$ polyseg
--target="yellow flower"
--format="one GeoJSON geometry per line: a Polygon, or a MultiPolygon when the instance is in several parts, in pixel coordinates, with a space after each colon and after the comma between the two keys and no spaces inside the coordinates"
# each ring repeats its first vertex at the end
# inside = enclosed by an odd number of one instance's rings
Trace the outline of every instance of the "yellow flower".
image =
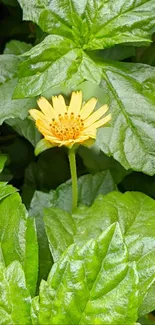
{"type": "Polygon", "coordinates": [[[93,113],[95,106],[97,102],[97,99],[93,97],[86,103],[82,106],[82,92],[81,91],[77,92],[73,92],[71,98],[68,108],[65,103],[64,99],[62,95],[52,97],[52,105],[42,96],[38,101],[38,105],[41,110],[33,109],[29,111],[31,116],[35,119],[38,130],[43,134],[44,138],[54,146],[63,146],[71,147],[75,144],[79,144],[83,143],[89,139],[96,139],[96,134],[97,128],[101,127],[111,119],[111,113],[104,117],[102,116],[108,111],[108,106],[104,105],[97,110],[93,113]]]}

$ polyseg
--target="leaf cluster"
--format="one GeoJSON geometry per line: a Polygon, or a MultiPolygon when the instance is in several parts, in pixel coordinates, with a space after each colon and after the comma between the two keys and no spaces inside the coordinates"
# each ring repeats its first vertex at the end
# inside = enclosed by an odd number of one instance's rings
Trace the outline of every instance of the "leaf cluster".
{"type": "Polygon", "coordinates": [[[85,324],[122,325],[155,324],[153,313],[155,306],[155,145],[155,47],[154,39],[155,23],[155,0],[106,1],[100,0],[0,0],[0,7],[0,49],[1,53],[0,58],[0,325],[21,325],[85,324]],[[42,95],[49,99],[54,95],[63,94],[67,103],[73,90],[82,90],[84,101],[94,96],[98,98],[98,106],[108,103],[112,116],[111,122],[98,131],[95,144],[89,148],[79,147],[77,153],[78,192],[79,190],[78,207],[72,214],[71,207],[72,192],[68,159],[66,148],[53,148],[43,152],[36,158],[34,154],[34,148],[41,137],[28,113],[30,108],[35,108],[38,97],[42,95]]]}

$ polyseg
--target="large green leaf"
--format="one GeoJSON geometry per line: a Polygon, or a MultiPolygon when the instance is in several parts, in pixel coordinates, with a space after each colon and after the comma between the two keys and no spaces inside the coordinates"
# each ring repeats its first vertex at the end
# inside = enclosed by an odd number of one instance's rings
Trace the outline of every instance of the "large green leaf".
{"type": "Polygon", "coordinates": [[[4,54],[7,54],[20,55],[29,50],[32,46],[31,44],[27,44],[27,43],[15,40],[11,40],[10,42],[6,43],[4,51],[4,54]]]}
{"type": "Polygon", "coordinates": [[[2,56],[1,54],[0,65],[0,70],[1,74],[0,79],[0,124],[2,124],[6,119],[13,118],[19,118],[24,119],[27,115],[30,108],[35,106],[36,104],[35,99],[25,98],[27,99],[20,99],[12,100],[12,96],[17,83],[16,75],[18,66],[21,61],[17,56],[10,54],[3,54],[2,56]]]}
{"type": "Polygon", "coordinates": [[[14,77],[17,71],[18,65],[20,61],[18,57],[14,55],[10,54],[11,55],[6,55],[2,54],[4,55],[0,55],[0,85],[6,82],[14,77]]]}
{"type": "MultiPolygon", "coordinates": [[[[141,193],[130,193],[122,194],[118,192],[113,192],[104,197],[99,197],[90,208],[82,207],[78,208],[76,213],[72,216],[61,210],[52,208],[46,209],[44,218],[46,230],[54,257],[57,258],[61,255],[67,246],[68,236],[70,236],[68,243],[75,242],[79,245],[83,245],[89,238],[95,238],[107,227],[114,222],[119,222],[121,229],[125,237],[125,241],[127,245],[129,253],[129,260],[138,262],[137,263],[140,281],[140,291],[141,303],[144,298],[143,306],[148,312],[154,309],[155,305],[155,294],[148,294],[146,303],[145,300],[145,295],[153,284],[153,290],[155,290],[155,239],[154,231],[155,225],[155,201],[141,193]],[[74,234],[71,233],[70,228],[74,222],[74,234]],[[63,238],[60,247],[60,237],[63,238]]],[[[140,314],[144,313],[140,306],[140,314]]]]}
{"type": "Polygon", "coordinates": [[[49,35],[39,44],[34,47],[23,55],[27,58],[20,64],[19,71],[19,81],[14,93],[14,98],[34,97],[40,94],[53,87],[67,85],[71,88],[73,88],[81,83],[85,80],[88,80],[94,83],[99,84],[101,80],[101,68],[97,66],[93,60],[87,55],[80,48],[76,47],[76,44],[65,37],[57,35],[49,35]]]}
{"type": "Polygon", "coordinates": [[[66,151],[62,149],[58,148],[54,148],[50,150],[47,150],[40,155],[38,160],[35,164],[35,162],[30,163],[30,164],[26,170],[25,175],[24,187],[28,187],[31,189],[35,190],[37,189],[41,191],[46,191],[44,192],[50,191],[51,188],[56,188],[63,182],[70,178],[70,173],[68,159],[66,151]]]}
{"type": "Polygon", "coordinates": [[[15,261],[10,265],[6,268],[0,263],[0,325],[31,325],[30,310],[31,302],[31,298],[29,292],[26,287],[25,275],[21,266],[19,262],[15,261]]]}
{"type": "Polygon", "coordinates": [[[36,233],[33,219],[28,219],[25,208],[18,193],[11,193],[13,191],[11,186],[6,187],[5,194],[2,186],[3,193],[3,200],[0,201],[0,239],[2,251],[5,263],[6,266],[10,264],[12,261],[17,260],[21,263],[25,272],[27,286],[30,291],[33,296],[35,292],[35,290],[38,272],[38,251],[37,246],[36,233]],[[4,199],[4,193],[6,197],[4,199]]]}
{"type": "Polygon", "coordinates": [[[45,0],[41,2],[38,0],[31,0],[28,2],[25,0],[18,0],[23,10],[23,19],[27,20],[31,20],[37,23],[45,31],[51,34],[55,34],[65,36],[76,41],[76,43],[82,47],[89,49],[95,49],[109,47],[115,44],[131,42],[136,42],[149,41],[155,21],[154,13],[155,9],[155,4],[154,0],[138,0],[136,1],[132,0],[128,2],[124,0],[118,0],[117,3],[109,1],[104,1],[98,0],[93,1],[89,0],[45,0]]]}
{"type": "Polygon", "coordinates": [[[36,318],[38,318],[39,324],[77,324],[101,324],[105,325],[116,324],[135,324],[137,317],[138,295],[138,280],[136,268],[134,263],[128,263],[128,255],[119,226],[113,223],[107,230],[94,240],[88,241],[80,250],[75,244],[70,246],[57,263],[55,263],[48,278],[47,282],[42,281],[40,287],[39,300],[35,299],[33,306],[32,313],[33,324],[36,324],[36,318]]]}
{"type": "Polygon", "coordinates": [[[13,193],[14,193],[18,190],[15,188],[11,185],[7,185],[7,183],[5,182],[0,182],[0,200],[1,200],[13,193]]]}
{"type": "Polygon", "coordinates": [[[87,168],[89,172],[93,174],[104,170],[110,170],[110,172],[116,184],[120,183],[126,175],[130,174],[131,172],[130,170],[126,170],[116,161],[111,157],[106,156],[95,143],[90,148],[82,146],[79,147],[78,152],[81,157],[82,157],[84,164],[87,168]]]}
{"type": "Polygon", "coordinates": [[[6,119],[13,118],[19,118],[23,119],[27,117],[29,109],[36,106],[36,101],[37,100],[28,98],[24,99],[16,99],[12,100],[12,96],[16,85],[17,83],[17,79],[12,79],[7,82],[1,85],[0,88],[0,104],[1,102],[0,109],[0,124],[2,124],[6,119]]]}
{"type": "Polygon", "coordinates": [[[13,118],[11,119],[7,119],[5,122],[9,125],[20,135],[24,137],[34,146],[37,144],[41,137],[41,135],[38,131],[35,125],[34,121],[28,118],[25,118],[24,120],[17,118],[13,118]]]}
{"type": "Polygon", "coordinates": [[[14,97],[21,98],[27,96],[35,96],[46,90],[50,87],[54,86],[66,80],[69,69],[73,70],[72,66],[74,66],[74,61],[78,56],[78,51],[76,48],[74,51],[75,44],[70,41],[67,38],[55,35],[50,35],[45,38],[42,42],[31,49],[31,50],[24,54],[26,56],[26,60],[20,64],[19,74],[20,82],[17,86],[15,92],[14,97]]]}
{"type": "MultiPolygon", "coordinates": [[[[87,175],[81,176],[78,180],[78,202],[79,204],[83,204],[89,206],[93,203],[96,197],[100,194],[106,194],[116,189],[116,186],[114,182],[110,172],[108,170],[101,172],[100,172],[93,175],[87,175]]],[[[54,203],[55,206],[60,208],[69,212],[71,212],[72,208],[72,188],[71,181],[69,181],[59,186],[56,191],[57,197],[57,198],[54,203]]]]}
{"type": "Polygon", "coordinates": [[[140,64],[118,63],[111,64],[105,63],[103,66],[103,77],[104,79],[101,85],[107,92],[109,96],[109,105],[112,111],[111,127],[101,128],[98,133],[97,143],[99,146],[106,154],[111,155],[123,165],[127,169],[131,168],[137,171],[141,171],[150,175],[155,174],[155,102],[155,68],[140,64]]]}
{"type": "Polygon", "coordinates": [[[133,46],[127,46],[123,44],[121,45],[116,45],[112,47],[102,50],[90,51],[88,52],[89,54],[93,59],[95,62],[98,58],[99,59],[102,61],[108,60],[121,61],[128,58],[133,57],[136,55],[136,48],[133,46]]]}
{"type": "MultiPolygon", "coordinates": [[[[155,283],[154,281],[152,287],[151,285],[147,292],[145,296],[145,298],[141,305],[139,309],[139,313],[140,315],[144,315],[151,311],[155,310],[154,298],[155,294],[155,283]]],[[[154,320],[154,325],[155,323],[155,318],[154,320]]]]}
{"type": "MultiPolygon", "coordinates": [[[[78,178],[78,192],[79,196],[78,201],[79,204],[83,204],[89,206],[91,205],[99,194],[106,194],[113,191],[117,188],[110,173],[107,169],[106,171],[100,172],[93,175],[84,175],[78,178]]],[[[31,205],[32,210],[31,214],[33,215],[33,210],[38,211],[42,208],[53,206],[60,208],[69,212],[71,212],[72,208],[72,188],[70,180],[65,183],[58,186],[55,191],[52,190],[48,193],[44,193],[40,191],[36,191],[32,200],[31,205]],[[37,203],[38,200],[38,205],[37,203]]]]}
{"type": "MultiPolygon", "coordinates": [[[[53,190],[48,193],[44,193],[39,191],[35,191],[33,198],[31,202],[30,208],[29,212],[30,216],[35,217],[38,238],[39,248],[39,279],[46,278],[48,274],[51,267],[52,261],[51,255],[46,234],[44,227],[43,216],[43,209],[53,206],[62,208],[65,210],[70,212],[72,208],[72,193],[71,182],[69,181],[59,186],[54,192],[53,190]]],[[[109,192],[113,191],[116,187],[109,171],[98,173],[93,176],[91,175],[87,175],[83,176],[78,179],[79,198],[79,202],[87,205],[91,205],[98,194],[106,194],[109,192]]],[[[74,223],[71,217],[67,218],[68,214],[67,216],[63,210],[60,216],[59,214],[60,220],[55,219],[56,224],[53,227],[53,219],[51,219],[52,227],[56,232],[53,235],[53,241],[56,235],[57,239],[59,238],[59,250],[63,250],[64,246],[67,247],[72,241],[72,236],[74,235],[75,227],[74,223]],[[57,233],[56,228],[59,227],[59,231],[57,233]],[[65,228],[66,230],[65,237],[64,234],[65,228]]],[[[55,251],[52,251],[54,257],[56,258],[58,254],[55,255],[55,251]]],[[[51,232],[50,225],[48,225],[51,232]]]]}

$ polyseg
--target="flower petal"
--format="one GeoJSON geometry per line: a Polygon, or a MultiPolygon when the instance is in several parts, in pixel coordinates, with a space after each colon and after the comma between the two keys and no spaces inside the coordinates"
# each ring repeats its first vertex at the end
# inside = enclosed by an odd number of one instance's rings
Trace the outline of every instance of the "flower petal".
{"type": "Polygon", "coordinates": [[[52,130],[50,128],[50,122],[46,121],[47,120],[37,119],[36,122],[37,127],[40,125],[41,126],[48,130],[52,130]]]}
{"type": "Polygon", "coordinates": [[[81,135],[85,135],[86,137],[86,135],[90,137],[95,139],[96,137],[96,128],[95,128],[92,126],[89,127],[85,129],[81,132],[81,135]]]}
{"type": "Polygon", "coordinates": [[[79,138],[75,139],[75,143],[80,143],[84,142],[84,141],[89,139],[89,135],[85,136],[80,136],[79,138]]]}
{"type": "Polygon", "coordinates": [[[56,115],[54,110],[52,106],[48,101],[46,98],[42,97],[40,97],[38,101],[37,100],[38,105],[43,113],[46,115],[49,120],[51,120],[51,119],[56,117],[56,115]]]}
{"type": "Polygon", "coordinates": [[[37,120],[36,123],[36,125],[38,129],[44,136],[47,135],[51,135],[52,137],[52,134],[49,124],[48,125],[45,121],[41,120],[37,120]]]}
{"type": "Polygon", "coordinates": [[[92,126],[96,128],[96,129],[102,126],[111,120],[111,114],[109,114],[103,118],[99,120],[95,123],[92,125],[92,126]]]}
{"type": "Polygon", "coordinates": [[[82,102],[82,92],[80,91],[78,92],[73,92],[71,98],[70,103],[68,109],[68,114],[72,113],[73,112],[76,117],[79,113],[81,108],[82,102]]]}
{"type": "Polygon", "coordinates": [[[108,105],[104,105],[97,110],[90,116],[84,121],[85,128],[86,127],[87,127],[91,125],[102,117],[103,114],[107,112],[108,108],[108,105]]]}
{"type": "Polygon", "coordinates": [[[55,111],[58,115],[61,114],[65,114],[63,113],[67,112],[65,101],[62,95],[58,95],[60,96],[52,96],[53,106],[55,111]]]}
{"type": "Polygon", "coordinates": [[[57,138],[49,137],[51,136],[46,136],[46,139],[54,145],[60,147],[64,146],[69,147],[73,146],[75,142],[75,140],[58,140],[57,138]]]}
{"type": "Polygon", "coordinates": [[[61,144],[63,141],[64,140],[60,140],[57,138],[53,136],[55,135],[46,135],[45,137],[48,141],[52,142],[55,141],[53,142],[61,144]]]}
{"type": "Polygon", "coordinates": [[[62,143],[58,146],[61,147],[61,146],[72,147],[75,143],[75,141],[73,140],[65,140],[60,142],[62,143]]]}
{"type": "Polygon", "coordinates": [[[76,143],[81,143],[88,139],[90,137],[88,136],[83,136],[82,138],[82,136],[74,140],[75,139],[63,140],[59,140],[50,136],[46,136],[46,139],[52,143],[53,143],[54,140],[55,145],[56,143],[59,147],[64,146],[69,147],[73,146],[76,143]]]}
{"type": "Polygon", "coordinates": [[[47,122],[48,122],[47,116],[46,118],[45,115],[38,110],[36,109],[30,109],[29,112],[31,116],[32,116],[34,120],[39,120],[37,119],[43,120],[47,122]]]}
{"type": "Polygon", "coordinates": [[[69,140],[67,140],[61,141],[61,142],[60,146],[64,146],[69,147],[73,146],[75,143],[79,143],[79,144],[85,141],[90,137],[86,136],[83,136],[82,138],[82,136],[74,140],[73,139],[69,140]]]}
{"type": "Polygon", "coordinates": [[[85,104],[81,110],[80,114],[81,118],[85,120],[92,112],[93,111],[98,100],[94,97],[92,98],[85,104]]]}

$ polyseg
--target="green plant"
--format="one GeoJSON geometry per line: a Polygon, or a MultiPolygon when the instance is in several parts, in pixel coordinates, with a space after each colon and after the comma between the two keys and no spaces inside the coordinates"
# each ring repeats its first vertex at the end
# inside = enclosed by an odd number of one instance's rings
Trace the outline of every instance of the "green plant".
{"type": "Polygon", "coordinates": [[[153,34],[155,26],[155,0],[126,1],[96,0],[28,0],[8,1],[3,0],[0,5],[10,18],[2,23],[1,28],[4,32],[4,25],[11,26],[12,36],[7,28],[4,40],[4,51],[0,58],[0,121],[1,125],[0,146],[0,307],[0,325],[86,324],[118,325],[155,324],[148,316],[155,308],[155,204],[154,200],[155,148],[155,64],[153,34]],[[40,154],[36,159],[33,151],[41,137],[27,111],[36,107],[37,98],[41,95],[50,100],[53,95],[63,94],[68,104],[71,93],[81,89],[85,102],[94,96],[98,99],[99,107],[103,104],[108,104],[112,117],[109,123],[99,129],[95,143],[89,148],[80,146],[77,150],[78,202],[76,197],[72,212],[72,186],[66,148],[52,148],[43,152],[44,147],[37,147],[40,154]],[[21,5],[22,10],[24,23],[21,28],[21,5]]]}

